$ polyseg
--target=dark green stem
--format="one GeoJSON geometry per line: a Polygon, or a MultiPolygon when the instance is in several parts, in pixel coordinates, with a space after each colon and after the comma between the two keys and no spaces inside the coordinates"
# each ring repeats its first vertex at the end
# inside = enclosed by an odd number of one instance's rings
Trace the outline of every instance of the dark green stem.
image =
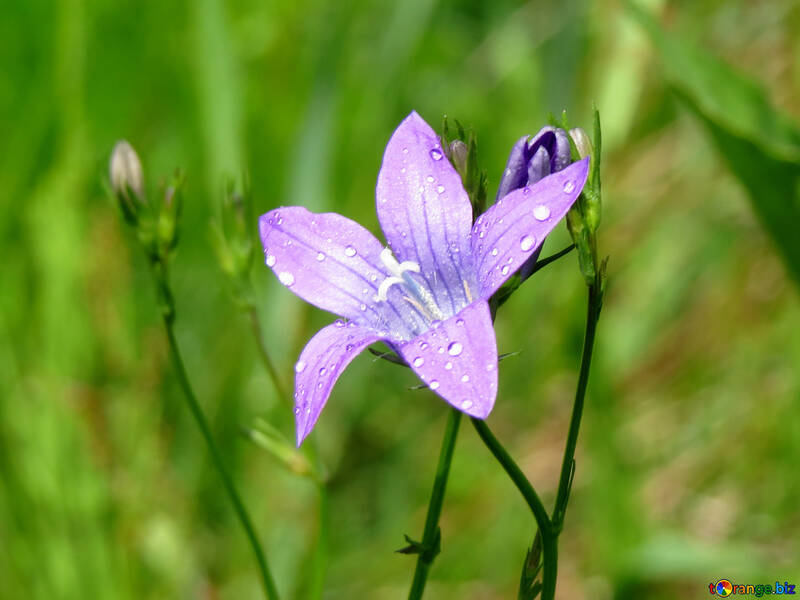
{"type": "Polygon", "coordinates": [[[575,244],[572,244],[558,252],[543,259],[538,260],[535,265],[531,272],[531,276],[535,273],[548,265],[564,256],[576,248],[575,244]]]}
{"type": "Polygon", "coordinates": [[[494,435],[484,420],[472,418],[472,423],[481,439],[503,468],[522,495],[529,507],[536,521],[542,540],[543,581],[555,580],[557,569],[557,533],[554,528],[541,500],[532,485],[517,464],[494,435]]]}
{"type": "MultiPolygon", "coordinates": [[[[277,600],[279,596],[263,551],[257,537],[251,520],[228,471],[211,433],[209,426],[190,384],[186,370],[179,351],[173,328],[173,313],[164,312],[164,322],[169,344],[172,361],[189,408],[201,432],[226,491],[233,505],[238,518],[247,536],[256,558],[265,594],[268,599],[277,600]]],[[[162,280],[162,284],[166,289],[166,285],[162,280]]]]}
{"type": "Polygon", "coordinates": [[[431,495],[419,554],[412,584],[408,598],[410,600],[418,600],[423,596],[429,570],[439,550],[440,544],[440,532],[438,524],[441,513],[451,463],[460,422],[461,412],[453,408],[450,414],[442,443],[437,470],[431,495]]]}

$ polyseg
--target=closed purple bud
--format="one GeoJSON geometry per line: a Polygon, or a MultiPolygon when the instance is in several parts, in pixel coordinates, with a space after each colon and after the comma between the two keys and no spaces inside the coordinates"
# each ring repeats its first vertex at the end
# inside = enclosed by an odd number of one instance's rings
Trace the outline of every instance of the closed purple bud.
{"type": "Polygon", "coordinates": [[[512,148],[499,186],[496,200],[500,199],[512,191],[531,185],[545,177],[563,169],[571,163],[570,146],[568,135],[563,129],[548,126],[543,128],[531,139],[527,136],[519,139],[512,148]]]}
{"type": "Polygon", "coordinates": [[[530,185],[538,181],[551,174],[551,157],[546,147],[540,146],[535,152],[532,158],[528,163],[527,180],[524,185],[530,185]]]}
{"type": "Polygon", "coordinates": [[[529,158],[528,149],[528,142],[529,136],[523,136],[513,146],[510,154],[498,188],[497,199],[502,198],[510,192],[525,186],[528,178],[528,162],[529,158]]]}

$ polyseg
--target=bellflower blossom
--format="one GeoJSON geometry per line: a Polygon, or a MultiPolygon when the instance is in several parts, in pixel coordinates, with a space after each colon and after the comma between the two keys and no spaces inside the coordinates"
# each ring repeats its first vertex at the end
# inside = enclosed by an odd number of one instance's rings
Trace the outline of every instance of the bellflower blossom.
{"type": "Polygon", "coordinates": [[[302,351],[295,367],[295,414],[298,446],[312,430],[341,372],[366,346],[381,340],[398,353],[429,388],[453,406],[473,417],[484,418],[491,412],[497,393],[497,345],[487,300],[512,275],[539,246],[576,200],[587,178],[588,160],[580,161],[530,187],[524,187],[505,196],[475,221],[461,178],[445,156],[439,137],[415,111],[397,127],[386,147],[376,187],[377,216],[389,246],[385,247],[373,234],[354,221],[335,213],[314,214],[302,207],[280,207],[261,216],[259,226],[267,263],[283,285],[307,302],[343,317],[316,333],[302,351]]]}

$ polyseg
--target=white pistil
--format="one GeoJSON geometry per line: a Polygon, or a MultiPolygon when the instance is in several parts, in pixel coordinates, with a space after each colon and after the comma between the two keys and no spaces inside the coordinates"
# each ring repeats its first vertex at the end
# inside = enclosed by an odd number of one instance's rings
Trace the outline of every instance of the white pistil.
{"type": "Polygon", "coordinates": [[[410,276],[409,272],[420,273],[420,265],[413,261],[404,261],[400,264],[393,255],[391,249],[385,247],[379,255],[381,262],[392,275],[380,283],[376,297],[376,301],[386,301],[388,291],[394,284],[401,284],[415,299],[403,295],[403,299],[419,310],[423,315],[431,321],[445,319],[444,315],[437,305],[429,290],[419,284],[410,276]]]}

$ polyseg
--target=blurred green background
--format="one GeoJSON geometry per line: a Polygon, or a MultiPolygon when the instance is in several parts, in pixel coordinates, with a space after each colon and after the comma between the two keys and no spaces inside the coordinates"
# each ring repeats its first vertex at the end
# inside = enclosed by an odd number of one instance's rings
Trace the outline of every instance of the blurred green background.
{"type": "MultiPolygon", "coordinates": [[[[309,556],[317,531],[316,489],[239,433],[263,415],[291,437],[290,414],[264,374],[246,319],[234,305],[209,241],[209,220],[218,212],[224,174],[249,172],[258,213],[285,203],[341,212],[378,231],[372,197],[383,148],[397,123],[413,108],[437,128],[444,112],[474,126],[493,195],[511,143],[566,108],[574,125],[590,126],[591,102],[597,101],[604,124],[604,214],[599,243],[609,258],[609,284],[577,459],[577,474],[561,547],[558,597],[567,599],[700,598],[719,577],[741,583],[800,582],[800,418],[800,305],[798,301],[800,202],[800,6],[796,0],[647,0],[647,17],[616,1],[515,2],[198,0],[178,2],[4,0],[0,13],[0,598],[258,598],[255,564],[173,378],[146,262],[101,187],[113,141],[125,136],[139,151],[151,184],[181,165],[189,178],[180,245],[172,269],[178,313],[177,331],[191,377],[254,518],[285,598],[306,598],[309,556]]],[[[331,544],[325,599],[400,598],[407,593],[415,559],[395,553],[405,534],[420,536],[447,409],[430,391],[407,392],[417,380],[407,371],[364,354],[342,376],[316,430],[323,461],[330,476],[331,544]]],[[[503,308],[496,323],[500,352],[522,351],[501,364],[499,400],[489,422],[550,506],[552,502],[577,374],[586,291],[574,254],[539,273],[503,308]]],[[[433,568],[427,599],[515,599],[519,568],[534,529],[528,508],[466,423],[460,433],[442,520],[443,550],[433,568]]],[[[253,272],[266,342],[287,384],[300,347],[329,317],[286,293],[259,260],[253,272]]],[[[568,243],[563,226],[547,243],[545,255],[568,243]]]]}

